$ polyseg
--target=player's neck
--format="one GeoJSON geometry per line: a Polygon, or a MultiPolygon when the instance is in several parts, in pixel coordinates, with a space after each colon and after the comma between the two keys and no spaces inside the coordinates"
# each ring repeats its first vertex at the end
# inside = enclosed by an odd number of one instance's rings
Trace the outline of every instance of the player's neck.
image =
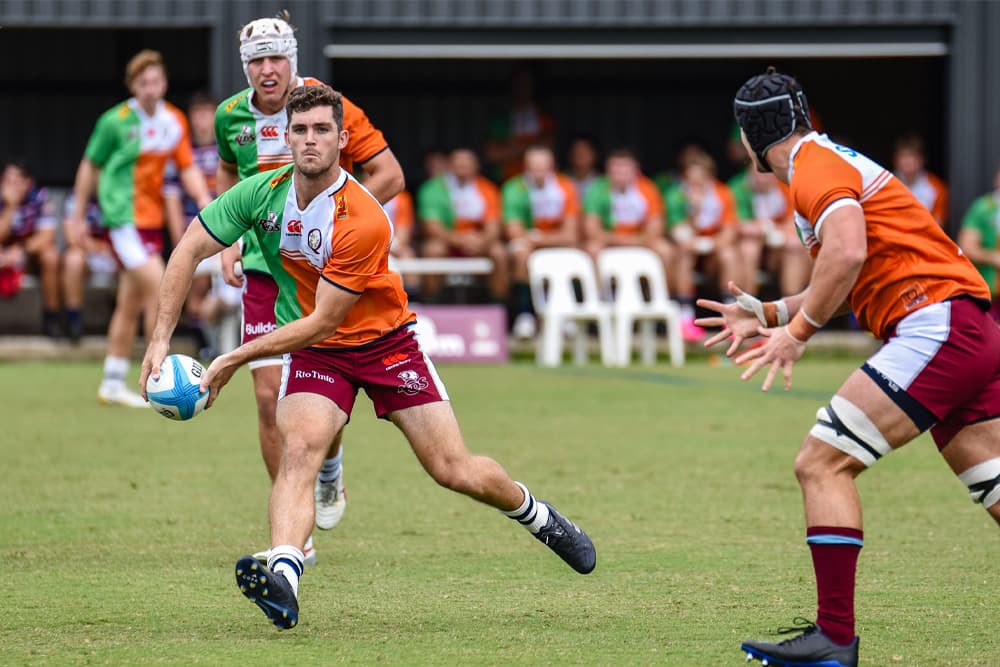
{"type": "Polygon", "coordinates": [[[788,185],[790,176],[789,161],[791,152],[798,141],[801,137],[794,135],[767,150],[766,157],[767,161],[776,177],[781,181],[788,185]]]}
{"type": "Polygon", "coordinates": [[[295,168],[293,183],[295,189],[296,201],[299,210],[305,210],[313,200],[337,182],[341,175],[341,167],[336,162],[331,169],[316,175],[306,175],[295,168]]]}

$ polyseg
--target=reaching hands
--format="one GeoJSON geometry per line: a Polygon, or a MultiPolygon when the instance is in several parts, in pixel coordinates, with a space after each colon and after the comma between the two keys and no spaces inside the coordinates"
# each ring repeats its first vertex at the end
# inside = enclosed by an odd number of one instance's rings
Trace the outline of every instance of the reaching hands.
{"type": "MultiPolygon", "coordinates": [[[[743,341],[760,334],[761,324],[756,314],[751,310],[747,310],[736,302],[728,304],[706,299],[698,299],[696,303],[700,307],[717,312],[718,316],[706,317],[695,320],[696,325],[707,328],[722,328],[720,331],[704,342],[705,347],[710,347],[732,337],[732,342],[726,352],[727,357],[736,353],[743,341]]],[[[728,288],[731,293],[736,299],[745,294],[734,282],[729,282],[728,288]]]]}

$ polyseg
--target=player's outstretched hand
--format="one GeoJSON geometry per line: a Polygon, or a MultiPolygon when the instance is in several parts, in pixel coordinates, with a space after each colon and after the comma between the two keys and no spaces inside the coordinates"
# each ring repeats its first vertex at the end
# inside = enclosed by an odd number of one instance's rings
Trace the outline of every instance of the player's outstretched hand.
{"type": "Polygon", "coordinates": [[[746,351],[733,361],[739,365],[750,364],[741,376],[742,381],[750,380],[763,366],[770,365],[761,389],[765,392],[769,390],[779,370],[783,373],[785,391],[790,390],[792,383],[792,369],[795,362],[801,357],[805,350],[806,344],[797,340],[788,334],[786,326],[772,329],[766,329],[758,325],[758,333],[768,338],[766,344],[746,351]]]}
{"type": "Polygon", "coordinates": [[[161,366],[163,361],[169,352],[169,340],[162,341],[152,340],[148,346],[142,363],[139,384],[141,394],[144,399],[148,400],[146,389],[147,381],[151,374],[155,379],[159,379],[161,366]]]}
{"type": "Polygon", "coordinates": [[[215,358],[203,376],[200,385],[200,391],[210,390],[209,397],[205,407],[210,408],[214,403],[223,386],[227,384],[240,365],[232,360],[229,354],[225,354],[215,358]]]}
{"type": "MultiPolygon", "coordinates": [[[[695,320],[696,325],[707,328],[722,328],[719,332],[707,339],[704,343],[705,347],[710,347],[732,337],[732,342],[726,352],[727,356],[731,357],[737,351],[744,340],[759,335],[760,322],[754,313],[745,309],[735,302],[729,304],[707,299],[699,299],[695,302],[699,307],[717,312],[717,316],[706,317],[695,320]]],[[[743,290],[737,286],[734,282],[730,281],[727,288],[734,298],[738,298],[744,294],[743,290]]]]}

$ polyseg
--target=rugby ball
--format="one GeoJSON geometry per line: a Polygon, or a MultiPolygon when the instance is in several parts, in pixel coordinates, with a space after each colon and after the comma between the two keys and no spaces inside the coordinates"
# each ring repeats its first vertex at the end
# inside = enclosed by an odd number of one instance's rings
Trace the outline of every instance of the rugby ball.
{"type": "Polygon", "coordinates": [[[152,374],[147,378],[146,389],[148,400],[151,407],[165,417],[180,421],[190,419],[204,410],[209,395],[208,391],[200,392],[200,383],[206,369],[196,360],[184,354],[172,354],[165,358],[160,368],[159,379],[155,379],[152,374]]]}

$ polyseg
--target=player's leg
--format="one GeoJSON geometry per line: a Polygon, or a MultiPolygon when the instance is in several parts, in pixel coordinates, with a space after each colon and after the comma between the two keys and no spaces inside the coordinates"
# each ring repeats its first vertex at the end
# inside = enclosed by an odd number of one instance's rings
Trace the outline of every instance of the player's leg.
{"type": "Polygon", "coordinates": [[[54,233],[50,230],[44,230],[35,233],[33,240],[44,240],[45,244],[37,247],[34,254],[37,262],[43,307],[43,327],[46,335],[54,338],[60,336],[60,328],[59,316],[61,308],[59,270],[60,272],[60,258],[54,233]]]}
{"type": "Polygon", "coordinates": [[[504,243],[498,240],[490,244],[486,249],[486,255],[492,260],[494,267],[489,279],[490,290],[493,297],[498,303],[506,303],[510,289],[510,279],[507,250],[504,243]]]}
{"type": "Polygon", "coordinates": [[[315,522],[317,527],[324,530],[329,530],[338,525],[346,509],[347,499],[343,476],[342,455],[343,428],[335,436],[326,453],[316,480],[314,496],[315,500],[315,522]]]}
{"type": "Polygon", "coordinates": [[[260,449],[268,475],[273,485],[279,469],[282,447],[276,419],[276,410],[282,372],[280,362],[268,359],[267,363],[251,366],[251,373],[257,411],[260,449]]]}
{"type": "Polygon", "coordinates": [[[70,339],[74,342],[79,341],[83,334],[82,319],[82,313],[87,271],[87,254],[85,248],[78,246],[69,246],[63,254],[61,278],[62,297],[67,316],[70,339]]]}
{"type": "Polygon", "coordinates": [[[1000,419],[996,418],[967,425],[940,451],[950,467],[969,489],[973,501],[982,505],[998,524],[1000,524],[1000,419]]]}
{"type": "MultiPolygon", "coordinates": [[[[425,258],[444,258],[449,256],[449,248],[447,242],[441,238],[429,238],[422,243],[421,250],[421,256],[425,258]]],[[[432,299],[438,296],[443,284],[443,275],[439,274],[429,274],[424,276],[423,283],[424,297],[432,299]]]]}
{"type": "Polygon", "coordinates": [[[817,592],[817,623],[801,627],[802,633],[781,643],[747,641],[741,646],[749,655],[779,665],[789,662],[805,665],[822,664],[856,666],[858,647],[855,630],[854,599],[857,561],[863,544],[862,508],[854,479],[883,455],[913,439],[920,431],[911,418],[861,369],[851,375],[826,407],[819,409],[816,424],[802,445],[795,461],[795,472],[802,492],[806,522],[806,540],[812,556],[817,592]]]}
{"type": "Polygon", "coordinates": [[[163,259],[144,244],[139,232],[133,225],[125,225],[108,231],[113,250],[123,268],[120,274],[115,307],[108,328],[108,352],[105,359],[104,376],[98,395],[100,402],[144,408],[146,404],[140,395],[128,389],[125,384],[138,321],[148,306],[155,303],[158,288],[163,272],[163,259]]]}
{"type": "Polygon", "coordinates": [[[438,484],[496,508],[523,525],[577,571],[586,574],[593,570],[596,563],[596,553],[589,536],[545,502],[536,500],[524,485],[513,481],[501,465],[489,457],[471,454],[466,448],[445,388],[431,360],[424,354],[410,328],[389,337],[380,345],[359,354],[357,363],[358,381],[371,398],[378,416],[387,417],[402,431],[422,466],[438,484]],[[382,360],[391,351],[403,360],[387,366],[382,360]]]}
{"type": "Polygon", "coordinates": [[[304,548],[310,537],[314,519],[313,487],[324,456],[336,434],[346,422],[355,396],[353,385],[329,362],[336,364],[339,360],[306,350],[285,357],[276,417],[283,446],[278,470],[273,482],[269,508],[271,542],[266,565],[259,563],[255,555],[239,558],[236,568],[237,584],[244,595],[260,607],[274,624],[281,628],[292,628],[298,621],[298,585],[305,561],[304,548]]]}
{"type": "Polygon", "coordinates": [[[507,248],[511,273],[511,294],[512,332],[517,338],[528,339],[534,338],[537,331],[537,322],[533,312],[528,266],[530,256],[534,249],[533,243],[523,236],[508,243],[507,248]]]}

